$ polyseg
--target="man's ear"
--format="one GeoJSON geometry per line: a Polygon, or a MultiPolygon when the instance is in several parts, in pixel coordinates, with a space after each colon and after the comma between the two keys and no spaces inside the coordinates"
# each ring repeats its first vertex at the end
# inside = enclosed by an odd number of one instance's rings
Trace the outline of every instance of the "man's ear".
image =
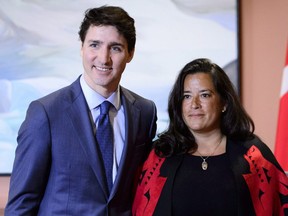
{"type": "Polygon", "coordinates": [[[133,50],[132,49],[130,53],[129,51],[129,56],[127,60],[127,63],[129,63],[133,58],[135,50],[135,47],[133,50]]]}

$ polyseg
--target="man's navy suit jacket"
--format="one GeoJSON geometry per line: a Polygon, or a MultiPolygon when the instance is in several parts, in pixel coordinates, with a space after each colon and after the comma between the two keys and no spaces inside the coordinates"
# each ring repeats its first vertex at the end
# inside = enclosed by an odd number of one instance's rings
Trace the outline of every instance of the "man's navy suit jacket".
{"type": "Polygon", "coordinates": [[[156,124],[157,118],[155,104],[120,86],[121,102],[124,106],[125,120],[125,143],[115,182],[110,195],[105,189],[101,163],[94,135],[90,112],[81,88],[79,78],[75,82],[68,86],[31,103],[27,111],[26,117],[19,130],[18,143],[10,184],[9,199],[5,211],[5,215],[55,215],[100,216],[104,215],[115,216],[131,215],[132,192],[136,171],[139,165],[143,162],[149,151],[156,132],[156,124]]]}

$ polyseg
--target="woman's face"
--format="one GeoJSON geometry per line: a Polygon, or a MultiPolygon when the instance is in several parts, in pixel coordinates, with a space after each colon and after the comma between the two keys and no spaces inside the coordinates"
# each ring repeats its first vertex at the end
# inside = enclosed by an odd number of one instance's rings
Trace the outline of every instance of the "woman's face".
{"type": "Polygon", "coordinates": [[[182,118],[192,134],[199,133],[207,133],[212,132],[220,129],[220,119],[221,115],[224,105],[221,101],[221,99],[213,84],[212,79],[210,75],[205,73],[199,72],[199,73],[187,75],[184,81],[183,97],[182,108],[182,118]]]}

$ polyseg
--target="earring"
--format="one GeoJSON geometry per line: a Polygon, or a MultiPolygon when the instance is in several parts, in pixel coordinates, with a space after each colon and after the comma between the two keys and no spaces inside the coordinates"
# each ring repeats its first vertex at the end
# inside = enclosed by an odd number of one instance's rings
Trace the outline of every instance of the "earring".
{"type": "Polygon", "coordinates": [[[226,107],[225,106],[222,110],[222,114],[223,113],[226,111],[226,107]]]}

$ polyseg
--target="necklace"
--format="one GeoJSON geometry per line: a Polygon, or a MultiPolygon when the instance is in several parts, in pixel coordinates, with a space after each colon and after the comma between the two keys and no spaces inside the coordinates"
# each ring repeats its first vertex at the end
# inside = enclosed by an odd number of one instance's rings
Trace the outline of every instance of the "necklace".
{"type": "Polygon", "coordinates": [[[202,159],[203,161],[201,165],[203,170],[207,170],[208,168],[208,164],[206,160],[215,153],[215,152],[220,145],[223,139],[223,136],[222,136],[219,142],[212,153],[209,155],[205,157],[204,158],[198,150],[197,148],[197,151],[202,159]]]}

